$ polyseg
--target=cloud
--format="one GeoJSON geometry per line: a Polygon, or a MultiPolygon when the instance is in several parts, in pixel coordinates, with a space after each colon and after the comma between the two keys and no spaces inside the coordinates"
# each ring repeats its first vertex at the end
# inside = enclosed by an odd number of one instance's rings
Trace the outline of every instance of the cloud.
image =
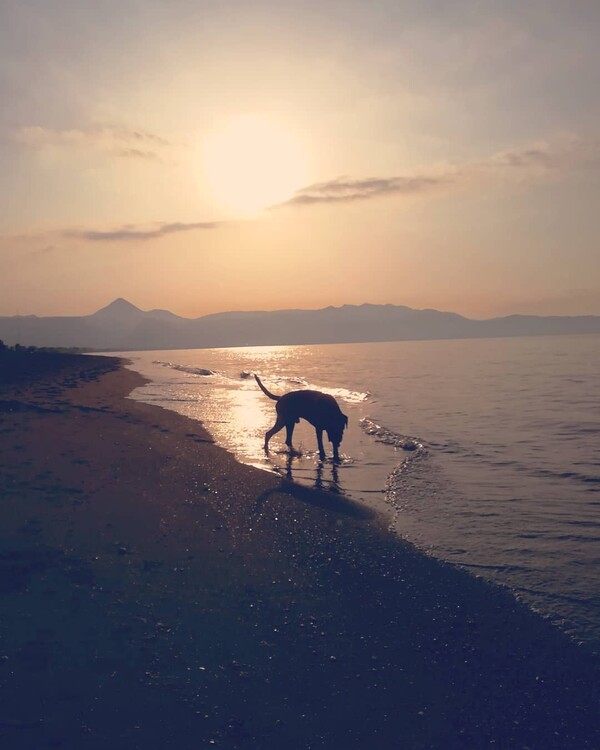
{"type": "Polygon", "coordinates": [[[33,257],[46,255],[53,252],[57,249],[56,245],[49,244],[35,249],[28,254],[33,257]]]}
{"type": "Polygon", "coordinates": [[[18,244],[30,245],[33,241],[39,246],[32,248],[32,253],[39,255],[55,251],[64,247],[58,242],[62,240],[76,240],[97,243],[148,241],[161,238],[169,235],[194,231],[216,230],[223,227],[238,224],[240,221],[228,220],[217,221],[156,223],[145,225],[135,225],[131,224],[123,225],[114,229],[100,229],[74,228],[44,231],[37,233],[29,233],[10,235],[0,235],[0,250],[4,241],[13,247],[18,244]],[[40,246],[40,240],[53,243],[40,246]]]}
{"type": "Polygon", "coordinates": [[[499,168],[518,169],[537,174],[541,171],[565,171],[593,166],[600,164],[600,141],[593,139],[584,139],[571,136],[564,136],[552,142],[543,142],[525,148],[507,150],[494,155],[482,165],[492,168],[499,168]]]}
{"type": "Polygon", "coordinates": [[[442,167],[420,173],[388,177],[376,177],[357,179],[342,177],[310,185],[299,190],[289,200],[271,207],[275,208],[351,202],[370,200],[392,195],[415,195],[428,192],[440,187],[465,184],[474,180],[488,179],[512,174],[521,177],[538,178],[545,174],[562,172],[598,163],[600,158],[600,144],[593,141],[585,141],[570,137],[565,137],[554,142],[542,143],[500,152],[478,161],[467,162],[460,165],[442,167]]]}
{"type": "Polygon", "coordinates": [[[528,168],[532,167],[553,168],[557,164],[555,155],[542,147],[522,149],[520,150],[507,151],[494,156],[489,163],[490,166],[503,166],[515,168],[528,168]]]}
{"type": "Polygon", "coordinates": [[[157,153],[150,151],[145,151],[140,149],[134,148],[126,148],[114,153],[116,154],[114,155],[126,158],[131,158],[152,159],[150,160],[160,159],[157,153]]]}
{"type": "Polygon", "coordinates": [[[121,157],[149,159],[159,159],[172,145],[166,140],[152,133],[142,131],[108,127],[77,128],[69,129],[55,129],[38,126],[20,127],[15,133],[15,138],[17,142],[29,148],[40,150],[52,148],[70,150],[92,150],[102,152],[121,157]]]}
{"type": "MultiPolygon", "coordinates": [[[[353,178],[344,176],[312,184],[298,190],[289,200],[270,207],[270,210],[286,207],[291,208],[323,204],[329,205],[374,200],[388,196],[416,196],[430,194],[442,189],[475,189],[501,179],[535,180],[558,177],[571,171],[600,166],[600,140],[564,136],[553,140],[505,150],[481,159],[459,164],[438,165],[416,173],[386,177],[353,178]]],[[[156,149],[169,147],[169,143],[158,136],[140,131],[106,130],[84,131],[50,131],[40,128],[24,129],[22,135],[31,145],[56,142],[100,144],[120,147],[113,153],[126,158],[156,158],[156,149]]],[[[148,241],[178,233],[216,229],[233,221],[203,221],[199,222],[165,222],[146,225],[127,224],[113,229],[63,229],[50,235],[98,243],[148,241]]]]}
{"type": "Polygon", "coordinates": [[[178,222],[159,224],[153,227],[144,229],[129,225],[113,230],[70,230],[63,232],[63,236],[73,238],[95,242],[107,242],[157,239],[170,234],[199,230],[205,230],[214,229],[221,225],[225,222],[203,222],[185,223],[178,222]]]}
{"type": "Polygon", "coordinates": [[[447,175],[431,176],[418,175],[405,177],[352,179],[342,177],[308,186],[300,190],[290,200],[278,206],[309,205],[319,203],[329,203],[350,202],[371,199],[387,195],[420,193],[449,182],[451,178],[447,175]]]}

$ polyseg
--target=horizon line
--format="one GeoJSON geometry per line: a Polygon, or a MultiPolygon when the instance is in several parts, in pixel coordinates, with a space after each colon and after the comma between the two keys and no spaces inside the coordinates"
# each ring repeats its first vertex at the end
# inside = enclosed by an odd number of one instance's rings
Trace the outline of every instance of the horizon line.
{"type": "Polygon", "coordinates": [[[450,310],[431,307],[413,307],[400,303],[375,303],[371,302],[353,303],[343,303],[339,305],[328,305],[321,307],[300,307],[265,309],[225,309],[191,317],[178,314],[166,308],[153,308],[144,310],[123,297],[118,297],[107,304],[90,313],[54,315],[40,315],[33,313],[0,314],[0,318],[81,318],[92,317],[116,304],[121,302],[143,314],[158,313],[166,313],[180,319],[192,321],[218,315],[263,313],[268,314],[298,312],[321,312],[327,310],[340,310],[344,308],[379,307],[403,308],[417,312],[433,312],[458,316],[466,320],[483,321],[514,317],[537,318],[575,318],[600,317],[600,311],[595,313],[571,313],[567,314],[553,313],[538,314],[513,312],[489,317],[472,317],[450,310]]]}

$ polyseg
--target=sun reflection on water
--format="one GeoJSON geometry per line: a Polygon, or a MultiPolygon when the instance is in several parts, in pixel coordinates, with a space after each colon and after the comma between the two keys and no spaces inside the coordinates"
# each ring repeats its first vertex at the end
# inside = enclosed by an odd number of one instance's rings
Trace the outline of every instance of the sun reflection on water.
{"type": "Polygon", "coordinates": [[[177,411],[202,423],[217,443],[243,462],[279,475],[283,481],[318,489],[333,495],[352,497],[375,506],[374,494],[380,495],[387,475],[386,464],[372,454],[372,444],[365,445],[363,431],[355,429],[370,395],[340,388],[336,361],[325,367],[321,348],[302,345],[274,345],[149,353],[143,372],[151,382],[136,391],[136,397],[177,411]],[[295,389],[312,388],[334,395],[351,419],[340,450],[341,464],[333,465],[331,445],[326,441],[327,460],[320,461],[314,427],[302,419],[295,427],[293,437],[294,453],[290,454],[285,442],[285,429],[272,438],[269,456],[263,451],[265,432],[273,426],[276,418],[275,403],[260,391],[253,377],[254,372],[259,375],[270,392],[279,395],[295,389]]]}
{"type": "Polygon", "coordinates": [[[219,350],[228,360],[237,362],[244,361],[252,364],[255,369],[259,369],[262,366],[271,366],[277,362],[283,362],[296,359],[306,355],[311,347],[304,346],[281,345],[275,346],[259,346],[237,347],[224,348],[219,350]]]}

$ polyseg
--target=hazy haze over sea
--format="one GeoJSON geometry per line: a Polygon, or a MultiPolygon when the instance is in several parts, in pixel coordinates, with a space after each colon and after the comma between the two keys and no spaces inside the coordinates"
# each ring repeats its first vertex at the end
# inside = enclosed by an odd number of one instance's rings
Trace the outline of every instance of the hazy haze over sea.
{"type": "Polygon", "coordinates": [[[237,348],[129,353],[133,367],[152,381],[134,392],[133,398],[160,405],[202,421],[218,443],[234,453],[238,459],[328,491],[343,493],[386,511],[397,532],[426,551],[507,586],[536,609],[555,620],[575,638],[600,643],[600,335],[583,336],[237,348]],[[284,449],[285,430],[273,439],[269,460],[262,451],[263,433],[274,423],[274,403],[265,397],[248,374],[256,371],[275,394],[306,386],[333,392],[351,421],[342,446],[343,463],[338,467],[318,459],[314,430],[303,422],[295,429],[294,444],[303,454],[290,460],[284,449]]]}

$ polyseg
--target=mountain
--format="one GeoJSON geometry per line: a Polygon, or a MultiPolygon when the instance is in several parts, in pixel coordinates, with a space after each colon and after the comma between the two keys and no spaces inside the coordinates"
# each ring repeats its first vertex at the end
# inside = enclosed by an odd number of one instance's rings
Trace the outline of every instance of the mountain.
{"type": "Polygon", "coordinates": [[[120,298],[90,315],[74,317],[48,317],[26,316],[0,317],[0,338],[7,344],[65,347],[76,347],[114,351],[289,344],[343,343],[375,341],[497,337],[600,333],[600,316],[530,316],[516,315],[477,321],[454,313],[428,309],[420,310],[398,305],[346,305],[315,310],[243,311],[218,313],[194,319],[180,317],[167,310],[144,311],[124,299],[120,298]]]}
{"type": "Polygon", "coordinates": [[[147,314],[128,301],[122,298],[118,298],[111,303],[88,317],[95,320],[108,321],[121,321],[133,319],[138,321],[147,314]]]}

